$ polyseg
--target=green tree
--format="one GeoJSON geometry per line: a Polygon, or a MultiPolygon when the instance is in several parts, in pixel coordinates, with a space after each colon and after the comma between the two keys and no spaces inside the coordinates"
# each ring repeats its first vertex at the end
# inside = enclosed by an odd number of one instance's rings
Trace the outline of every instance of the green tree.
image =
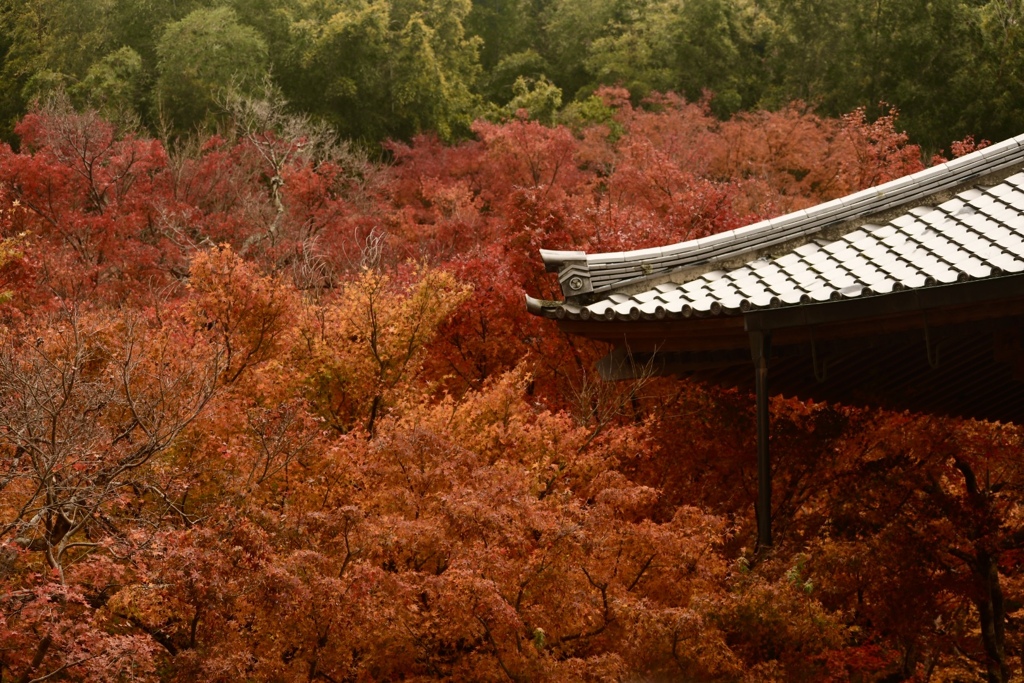
{"type": "Polygon", "coordinates": [[[722,118],[740,110],[753,108],[760,98],[765,76],[762,56],[770,34],[770,21],[758,4],[752,0],[689,0],[682,4],[678,15],[666,19],[672,26],[671,34],[674,51],[674,74],[672,88],[693,100],[700,98],[705,89],[713,93],[712,110],[722,118]]]}
{"type": "Polygon", "coordinates": [[[447,139],[467,133],[478,101],[472,90],[479,72],[478,49],[480,40],[467,36],[462,22],[470,10],[469,0],[354,0],[307,8],[308,16],[294,24],[305,43],[304,68],[313,86],[296,93],[283,84],[286,94],[303,108],[326,117],[345,135],[376,143],[386,137],[406,138],[429,129],[447,139]]]}
{"type": "Polygon", "coordinates": [[[770,34],[765,56],[768,77],[764,83],[761,104],[775,109],[794,99],[820,104],[824,91],[833,90],[848,74],[852,81],[858,78],[851,74],[857,67],[854,61],[859,60],[849,36],[850,26],[844,10],[848,3],[844,0],[768,0],[765,5],[770,24],[770,34]]]}
{"type": "Polygon", "coordinates": [[[621,5],[617,17],[609,23],[603,35],[589,45],[583,64],[591,79],[588,90],[599,85],[623,85],[638,99],[653,91],[668,91],[674,84],[672,64],[674,37],[670,18],[681,13],[683,4],[677,0],[656,1],[639,3],[634,6],[621,5]]]}
{"type": "Polygon", "coordinates": [[[489,71],[509,56],[531,50],[537,51],[544,40],[540,33],[542,29],[540,18],[549,3],[548,0],[475,0],[465,20],[465,28],[470,34],[481,38],[480,59],[481,65],[489,71]]]}
{"type": "Polygon", "coordinates": [[[974,19],[979,30],[982,46],[975,62],[964,66],[961,87],[970,94],[961,111],[964,120],[962,128],[968,132],[995,140],[1004,139],[1022,132],[1021,120],[1024,115],[1024,6],[1011,0],[991,0],[973,11],[974,19]]]}
{"type": "Polygon", "coordinates": [[[553,68],[548,75],[564,92],[574,97],[583,89],[594,84],[585,64],[591,44],[605,36],[608,28],[621,15],[620,0],[553,0],[544,18],[544,28],[550,48],[547,57],[553,68]]]}
{"type": "Polygon", "coordinates": [[[145,72],[141,56],[133,48],[125,46],[105,56],[90,66],[82,80],[71,91],[109,118],[113,119],[142,111],[142,101],[145,72]]]}
{"type": "Polygon", "coordinates": [[[551,69],[549,62],[543,55],[548,53],[541,18],[547,10],[550,0],[475,0],[465,22],[467,32],[481,39],[480,60],[483,70],[479,91],[493,104],[504,104],[514,97],[513,84],[520,78],[536,80],[550,73],[551,69]]]}
{"type": "Polygon", "coordinates": [[[485,70],[485,75],[480,84],[480,90],[489,103],[498,104],[509,101],[516,96],[515,85],[521,78],[530,81],[546,80],[546,75],[552,71],[549,62],[532,48],[503,57],[494,67],[485,70]]]}
{"type": "MultiPolygon", "coordinates": [[[[901,111],[901,120],[913,138],[927,146],[939,147],[958,137],[981,131],[971,125],[987,126],[979,116],[969,117],[985,85],[979,78],[984,58],[976,8],[968,0],[940,0],[908,2],[904,0],[874,0],[868,3],[851,3],[844,0],[771,0],[765,6],[774,23],[767,51],[767,85],[761,105],[777,107],[796,98],[816,105],[822,114],[835,116],[863,105],[871,116],[883,113],[891,104],[901,111]]],[[[990,115],[994,108],[988,103],[983,106],[990,115]]]]}
{"type": "Polygon", "coordinates": [[[287,84],[291,93],[314,86],[302,69],[303,53],[301,40],[297,40],[294,23],[304,15],[303,0],[221,0],[221,4],[232,7],[236,13],[239,22],[256,30],[265,42],[268,50],[270,70],[274,80],[279,87],[283,87],[287,84]]]}
{"type": "Polygon", "coordinates": [[[491,111],[486,113],[486,118],[494,120],[508,120],[524,116],[531,120],[538,121],[546,125],[555,125],[562,106],[562,91],[543,76],[537,79],[528,79],[520,76],[512,86],[513,97],[502,107],[491,105],[491,111]]]}
{"type": "Polygon", "coordinates": [[[634,100],[640,100],[652,91],[676,91],[696,101],[709,89],[715,95],[714,106],[718,115],[726,115],[757,103],[760,96],[761,60],[759,54],[767,41],[769,22],[757,5],[749,0],[555,0],[546,18],[547,37],[553,47],[549,57],[554,66],[549,74],[558,85],[578,98],[588,95],[602,85],[621,85],[629,90],[634,100]]]}
{"type": "Polygon", "coordinates": [[[167,26],[157,46],[158,76],[155,86],[156,105],[161,115],[166,117],[176,131],[186,131],[209,120],[217,105],[217,101],[232,89],[246,91],[257,86],[267,71],[268,59],[267,46],[256,30],[240,23],[232,8],[222,8],[194,10],[183,19],[167,26]]]}
{"type": "Polygon", "coordinates": [[[105,29],[104,18],[110,4],[108,0],[81,3],[74,0],[0,0],[0,102],[0,135],[10,140],[14,125],[26,111],[29,103],[35,98],[71,87],[84,76],[97,54],[106,54],[111,48],[109,36],[105,29]]]}
{"type": "Polygon", "coordinates": [[[162,0],[106,0],[109,6],[105,15],[105,22],[115,47],[128,46],[138,52],[147,68],[154,69],[157,59],[157,46],[166,28],[171,24],[181,20],[192,12],[227,3],[216,0],[176,0],[169,2],[162,0]]]}

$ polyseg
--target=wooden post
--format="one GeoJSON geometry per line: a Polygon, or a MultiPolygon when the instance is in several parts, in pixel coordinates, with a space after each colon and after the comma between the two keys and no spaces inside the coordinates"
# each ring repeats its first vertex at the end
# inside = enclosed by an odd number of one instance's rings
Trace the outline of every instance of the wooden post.
{"type": "Polygon", "coordinates": [[[769,451],[769,430],[768,359],[770,352],[770,333],[757,331],[750,333],[751,350],[755,368],[757,444],[758,494],[756,504],[759,548],[766,548],[772,545],[771,520],[771,475],[769,451]]]}

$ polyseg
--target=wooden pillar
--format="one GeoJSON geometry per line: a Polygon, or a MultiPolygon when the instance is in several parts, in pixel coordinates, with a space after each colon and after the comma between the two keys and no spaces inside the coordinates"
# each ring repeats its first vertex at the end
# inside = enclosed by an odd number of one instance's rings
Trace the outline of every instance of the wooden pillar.
{"type": "Polygon", "coordinates": [[[768,385],[768,359],[770,352],[770,332],[755,331],[750,333],[751,350],[755,369],[757,440],[758,493],[756,507],[757,512],[758,548],[766,548],[772,545],[771,520],[771,473],[769,451],[769,429],[770,423],[768,385]]]}

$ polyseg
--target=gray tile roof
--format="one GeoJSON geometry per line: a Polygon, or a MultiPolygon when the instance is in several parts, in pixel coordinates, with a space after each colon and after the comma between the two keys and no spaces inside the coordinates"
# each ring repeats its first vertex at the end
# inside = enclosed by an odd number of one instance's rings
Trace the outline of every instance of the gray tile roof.
{"type": "Polygon", "coordinates": [[[557,269],[567,302],[527,301],[530,312],[548,317],[584,320],[647,320],[730,314],[809,303],[882,295],[891,292],[1024,272],[1024,173],[1016,172],[1024,161],[1024,135],[942,165],[822,205],[726,233],[658,249],[588,255],[578,252],[541,252],[550,271],[557,269]],[[864,224],[864,216],[879,221],[864,224]],[[920,203],[939,200],[934,207],[920,203]]]}

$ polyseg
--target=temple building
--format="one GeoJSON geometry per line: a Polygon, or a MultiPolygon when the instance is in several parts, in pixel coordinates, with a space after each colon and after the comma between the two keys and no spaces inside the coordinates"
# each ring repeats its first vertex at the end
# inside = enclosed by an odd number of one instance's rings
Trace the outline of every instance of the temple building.
{"type": "Polygon", "coordinates": [[[614,349],[598,366],[605,379],[628,379],[638,372],[685,376],[722,385],[755,389],[758,418],[758,539],[761,546],[771,546],[771,476],[768,398],[774,394],[857,405],[1024,424],[1024,135],[931,168],[818,206],[705,238],[652,249],[594,254],[577,251],[540,251],[547,270],[557,273],[564,301],[526,300],[529,312],[552,319],[567,332],[612,344],[614,349]]]}

